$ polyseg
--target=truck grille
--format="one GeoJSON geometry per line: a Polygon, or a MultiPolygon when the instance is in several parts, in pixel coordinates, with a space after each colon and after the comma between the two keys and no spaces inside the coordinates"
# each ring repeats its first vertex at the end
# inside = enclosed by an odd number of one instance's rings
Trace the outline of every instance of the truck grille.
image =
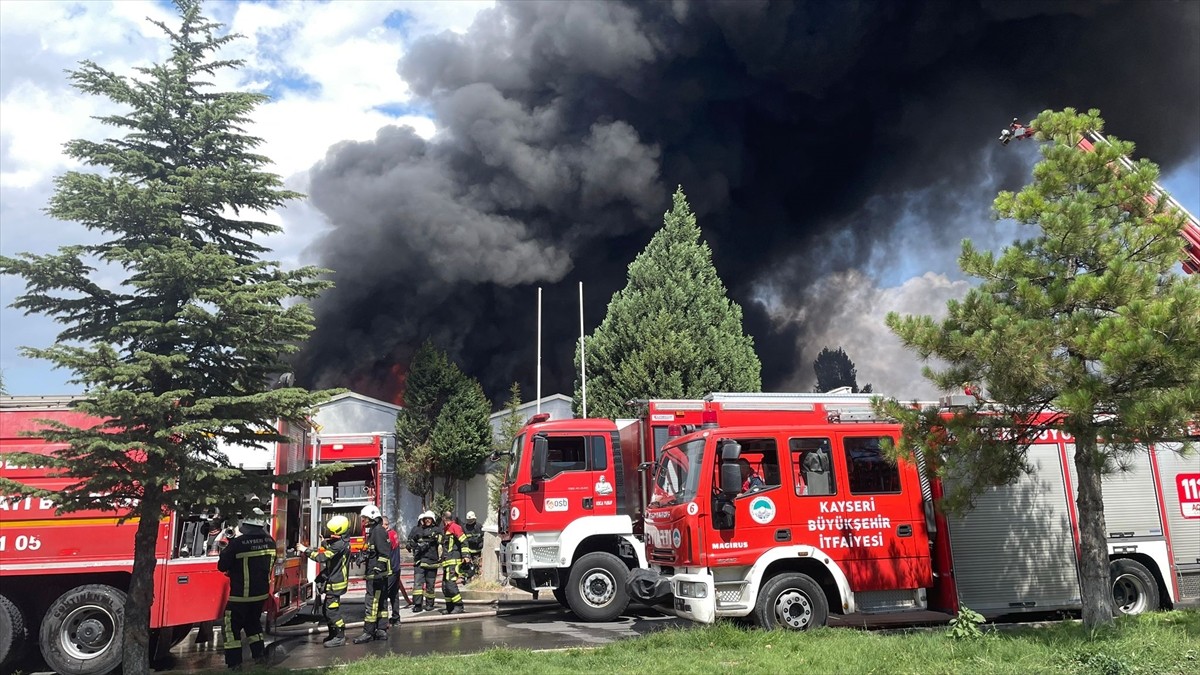
{"type": "Polygon", "coordinates": [[[674,561],[675,553],[673,549],[652,548],[650,552],[650,558],[651,562],[662,563],[669,563],[674,561]]]}

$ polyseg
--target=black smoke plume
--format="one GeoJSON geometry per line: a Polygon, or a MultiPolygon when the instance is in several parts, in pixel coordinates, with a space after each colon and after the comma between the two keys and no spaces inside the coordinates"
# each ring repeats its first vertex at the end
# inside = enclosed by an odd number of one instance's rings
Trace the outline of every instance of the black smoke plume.
{"type": "MultiPolygon", "coordinates": [[[[746,329],[755,337],[767,390],[811,388],[811,360],[823,345],[842,345],[882,393],[897,381],[870,369],[872,359],[851,347],[854,330],[887,334],[871,294],[928,270],[953,275],[961,238],[1002,245],[1015,234],[988,218],[994,193],[1023,185],[1036,153],[1033,146],[1000,148],[995,137],[1014,116],[1028,119],[1045,108],[1101,108],[1112,134],[1139,142],[1139,152],[1169,169],[1194,158],[1200,146],[1200,3],[1161,1],[766,2],[739,0],[728,2],[511,2],[481,13],[468,33],[431,36],[414,43],[397,67],[420,100],[430,106],[441,131],[427,142],[401,126],[380,129],[374,141],[340,143],[312,170],[310,196],[334,227],[318,246],[322,263],[336,271],[337,287],[317,304],[318,330],[296,366],[309,385],[356,385],[365,394],[393,398],[395,370],[428,335],[500,400],[513,380],[532,398],[535,372],[535,288],[543,286],[543,393],[571,392],[578,327],[577,282],[585,282],[587,330],[600,323],[610,295],[624,284],[626,266],[656,231],[675,185],[683,185],[714,252],[718,271],[746,313],[746,329]]],[[[908,311],[934,313],[945,304],[946,278],[929,293],[908,285],[908,311]]],[[[902,377],[916,377],[917,367],[909,363],[902,377]]]]}

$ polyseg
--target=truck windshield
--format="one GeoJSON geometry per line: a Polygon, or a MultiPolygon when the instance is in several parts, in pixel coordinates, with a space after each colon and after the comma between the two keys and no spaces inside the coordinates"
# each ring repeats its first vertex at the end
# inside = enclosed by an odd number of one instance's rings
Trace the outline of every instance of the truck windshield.
{"type": "Polygon", "coordinates": [[[654,493],[650,505],[663,506],[690,500],[696,496],[702,466],[705,438],[700,438],[667,449],[660,460],[656,473],[654,493]]]}
{"type": "Polygon", "coordinates": [[[511,484],[515,482],[522,458],[522,451],[524,440],[524,434],[520,434],[514,440],[511,450],[506,476],[506,483],[511,484]]]}

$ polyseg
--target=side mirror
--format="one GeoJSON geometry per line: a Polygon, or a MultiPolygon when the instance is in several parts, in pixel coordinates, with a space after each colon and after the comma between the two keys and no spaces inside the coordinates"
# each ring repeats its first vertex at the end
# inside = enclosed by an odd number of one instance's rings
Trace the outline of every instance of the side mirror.
{"type": "Polygon", "coordinates": [[[533,450],[531,462],[531,478],[534,480],[541,480],[545,478],[547,474],[548,440],[545,436],[534,436],[533,443],[533,450]]]}
{"type": "Polygon", "coordinates": [[[727,497],[732,497],[741,492],[743,483],[740,466],[735,462],[722,462],[720,469],[720,492],[727,497]]]}
{"type": "Polygon", "coordinates": [[[721,449],[721,458],[722,462],[734,462],[740,458],[741,448],[740,444],[733,440],[726,440],[722,442],[721,449]]]}
{"type": "Polygon", "coordinates": [[[715,499],[712,521],[714,529],[721,530],[735,529],[736,519],[736,508],[732,502],[722,497],[719,497],[715,499]]]}

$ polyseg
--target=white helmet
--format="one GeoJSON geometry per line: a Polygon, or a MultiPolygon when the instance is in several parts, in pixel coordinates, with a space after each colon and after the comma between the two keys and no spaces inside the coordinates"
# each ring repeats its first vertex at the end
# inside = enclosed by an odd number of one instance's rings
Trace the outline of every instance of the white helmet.
{"type": "Polygon", "coordinates": [[[266,527],[266,517],[264,512],[259,508],[254,508],[246,516],[242,518],[241,523],[244,526],[249,525],[261,527],[266,527]]]}
{"type": "Polygon", "coordinates": [[[468,511],[466,515],[466,520],[470,521],[472,520],[476,520],[476,515],[474,511],[468,511]]]}
{"type": "Polygon", "coordinates": [[[428,510],[420,514],[418,521],[426,519],[432,520],[436,520],[435,516],[433,512],[428,510]]]}
{"type": "Polygon", "coordinates": [[[379,520],[382,518],[382,514],[377,506],[369,504],[369,505],[364,506],[360,512],[360,516],[373,520],[379,520]]]}

